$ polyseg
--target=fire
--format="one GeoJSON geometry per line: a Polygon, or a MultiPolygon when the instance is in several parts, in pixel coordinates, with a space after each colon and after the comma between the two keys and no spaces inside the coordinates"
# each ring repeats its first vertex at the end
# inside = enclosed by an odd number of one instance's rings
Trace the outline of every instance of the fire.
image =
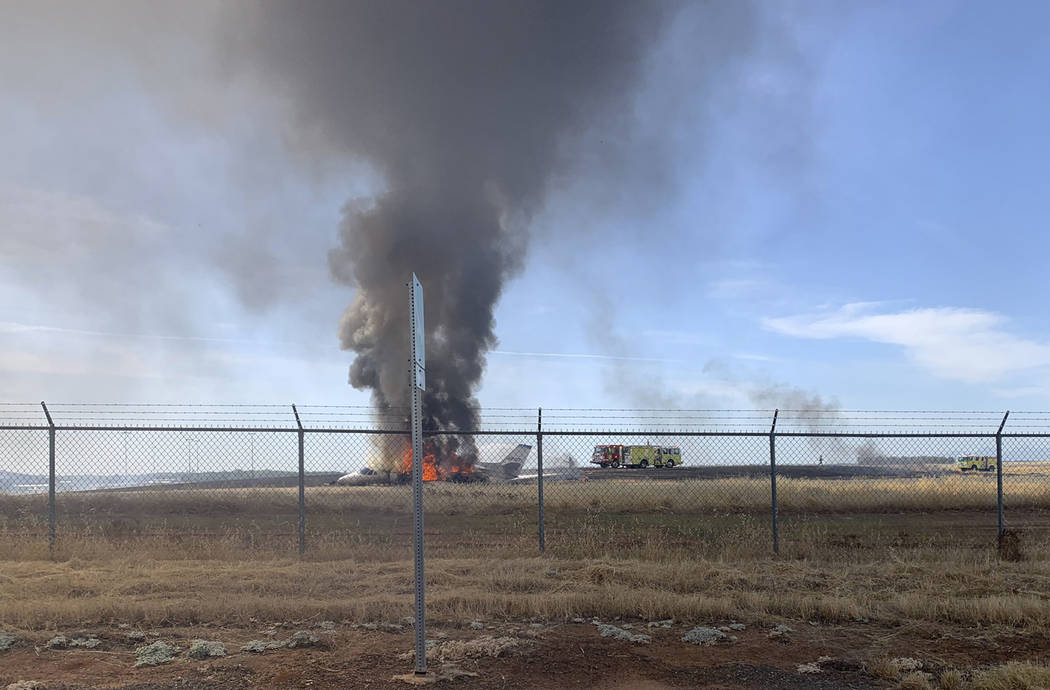
{"type": "MultiPolygon", "coordinates": [[[[437,456],[440,451],[437,444],[428,439],[424,444],[423,467],[423,481],[427,482],[438,481],[469,481],[474,469],[469,463],[465,462],[454,452],[443,453],[440,462],[437,456]]],[[[404,474],[412,473],[413,464],[412,449],[407,443],[397,472],[404,474]]]]}

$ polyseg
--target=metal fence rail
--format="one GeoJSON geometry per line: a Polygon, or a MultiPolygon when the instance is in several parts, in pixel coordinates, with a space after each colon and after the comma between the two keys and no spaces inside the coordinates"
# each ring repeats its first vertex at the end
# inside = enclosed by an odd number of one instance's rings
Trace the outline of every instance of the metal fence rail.
{"type": "MultiPolygon", "coordinates": [[[[1050,413],[798,410],[593,410],[488,408],[481,428],[454,432],[424,431],[424,437],[471,460],[463,473],[451,474],[437,458],[424,496],[426,512],[448,516],[513,514],[533,524],[539,552],[579,531],[629,514],[644,528],[675,529],[653,516],[679,515],[683,522],[716,523],[731,515],[770,519],[770,549],[775,553],[819,518],[828,539],[857,540],[847,519],[862,517],[902,538],[894,515],[943,513],[967,519],[993,543],[1012,530],[1046,530],[1050,525],[1050,413]],[[596,447],[636,448],[631,467],[599,467],[596,447]],[[665,458],[678,458],[677,467],[663,466],[665,458]]],[[[411,493],[405,470],[412,459],[403,411],[340,406],[39,405],[0,404],[0,534],[46,539],[52,553],[68,534],[226,533],[246,525],[245,538],[294,543],[301,555],[336,532],[356,538],[387,539],[403,527],[400,518],[411,513],[411,493]],[[361,520],[366,515],[384,515],[384,520],[361,520]]]]}

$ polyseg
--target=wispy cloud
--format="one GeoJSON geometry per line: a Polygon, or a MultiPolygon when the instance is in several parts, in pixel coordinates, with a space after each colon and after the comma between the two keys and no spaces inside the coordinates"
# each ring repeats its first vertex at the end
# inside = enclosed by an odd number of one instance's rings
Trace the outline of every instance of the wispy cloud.
{"type": "Polygon", "coordinates": [[[680,363],[684,360],[673,359],[607,355],[590,353],[533,352],[500,350],[492,350],[490,354],[511,356],[553,358],[576,359],[612,360],[621,361],[656,362],[676,363],[680,363]]]}
{"type": "Polygon", "coordinates": [[[750,361],[768,362],[777,360],[777,358],[772,356],[754,353],[742,353],[733,353],[731,356],[736,359],[750,361]]]}
{"type": "Polygon", "coordinates": [[[169,334],[131,333],[66,328],[37,324],[28,324],[16,322],[0,322],[0,333],[12,334],[43,333],[59,335],[84,336],[119,339],[144,339],[211,342],[243,343],[254,342],[247,339],[226,338],[169,334]]]}
{"type": "Polygon", "coordinates": [[[708,284],[707,290],[709,297],[727,299],[736,299],[751,296],[758,292],[766,289],[770,285],[766,280],[749,278],[715,280],[708,284]]]}
{"type": "Polygon", "coordinates": [[[1006,330],[1007,319],[1001,315],[983,310],[949,307],[923,308],[894,312],[876,312],[878,303],[855,303],[845,305],[836,310],[778,318],[765,318],[762,322],[766,329],[789,336],[814,339],[856,338],[903,347],[911,359],[938,377],[969,382],[986,382],[1000,380],[1008,375],[1050,367],[1050,344],[1021,337],[1006,330]]]}

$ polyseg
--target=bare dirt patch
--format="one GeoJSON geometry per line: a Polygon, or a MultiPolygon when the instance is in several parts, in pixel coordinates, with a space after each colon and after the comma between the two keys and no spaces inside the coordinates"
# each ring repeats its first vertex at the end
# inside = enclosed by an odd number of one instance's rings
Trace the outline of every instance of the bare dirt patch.
{"type": "MultiPolygon", "coordinates": [[[[1006,630],[972,631],[986,653],[974,656],[974,645],[944,636],[932,638],[921,630],[902,630],[865,624],[833,626],[796,625],[789,645],[767,639],[768,628],[750,626],[731,644],[697,646],[680,640],[693,624],[651,629],[651,645],[634,645],[600,635],[592,623],[546,623],[539,634],[527,623],[502,622],[483,632],[459,625],[432,625],[427,634],[448,654],[435,654],[429,663],[432,687],[507,688],[663,688],[702,687],[731,689],[772,688],[831,690],[898,687],[898,679],[881,677],[868,668],[874,655],[886,659],[915,659],[935,678],[951,668],[971,688],[971,680],[1010,660],[1036,669],[1050,660],[1050,639],[1046,635],[1006,630]],[[798,670],[820,658],[817,672],[798,670]],[[995,634],[995,645],[988,644],[987,634],[995,634]]],[[[223,643],[228,655],[200,660],[181,652],[165,665],[135,668],[135,647],[113,643],[109,650],[45,648],[43,635],[26,634],[29,642],[6,652],[0,670],[0,689],[19,681],[35,681],[45,689],[120,688],[127,690],[171,690],[227,688],[408,688],[398,676],[412,673],[412,661],[404,658],[414,645],[411,631],[373,631],[342,625],[326,636],[326,647],[280,648],[261,655],[235,651],[259,632],[254,628],[172,628],[157,632],[184,650],[203,637],[223,643]]],[[[101,637],[118,640],[118,631],[102,630],[101,637]]]]}

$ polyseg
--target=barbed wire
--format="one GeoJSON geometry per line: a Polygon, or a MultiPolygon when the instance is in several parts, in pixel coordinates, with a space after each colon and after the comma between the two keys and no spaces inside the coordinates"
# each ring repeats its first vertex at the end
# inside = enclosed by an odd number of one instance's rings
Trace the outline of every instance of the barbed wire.
{"type": "MultiPolygon", "coordinates": [[[[252,403],[52,403],[47,406],[56,425],[99,428],[128,425],[193,430],[197,427],[240,427],[268,425],[275,429],[297,428],[291,404],[252,403]]],[[[766,431],[772,423],[773,409],[715,408],[580,408],[556,407],[542,409],[544,429],[583,429],[617,431],[718,429],[766,431]]],[[[780,431],[899,430],[931,431],[968,429],[980,434],[998,430],[1006,411],[969,410],[797,409],[779,409],[776,429],[780,431]]],[[[336,428],[342,425],[386,431],[402,428],[407,420],[408,408],[396,406],[377,408],[371,405],[333,404],[304,404],[295,406],[304,428],[336,428]]],[[[523,434],[536,427],[541,408],[480,406],[470,406],[480,419],[476,430],[512,429],[523,434]]],[[[42,403],[0,402],[0,426],[47,425],[42,403]]],[[[1050,429],[1050,411],[1026,410],[1011,412],[1003,433],[1050,429]]]]}

